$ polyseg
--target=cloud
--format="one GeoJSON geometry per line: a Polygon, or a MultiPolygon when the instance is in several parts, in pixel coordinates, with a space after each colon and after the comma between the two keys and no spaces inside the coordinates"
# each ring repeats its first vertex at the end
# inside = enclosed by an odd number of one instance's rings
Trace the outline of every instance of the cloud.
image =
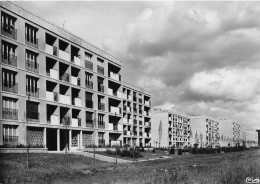
{"type": "Polygon", "coordinates": [[[195,73],[191,79],[189,84],[192,91],[199,94],[206,96],[210,96],[224,99],[241,100],[249,100],[255,98],[256,94],[259,93],[260,75],[260,69],[253,69],[249,68],[243,69],[234,69],[224,68],[222,69],[218,69],[211,71],[206,71],[195,73]]]}

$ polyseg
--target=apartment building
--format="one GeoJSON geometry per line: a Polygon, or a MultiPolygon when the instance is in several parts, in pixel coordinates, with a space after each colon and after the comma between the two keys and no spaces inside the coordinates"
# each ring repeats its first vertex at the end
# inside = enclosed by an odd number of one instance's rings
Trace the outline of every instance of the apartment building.
{"type": "MultiPolygon", "coordinates": [[[[1,24],[1,64],[0,69],[1,75],[0,112],[0,145],[6,144],[11,145],[24,144],[28,143],[32,145],[43,145],[50,150],[64,150],[67,144],[70,150],[78,150],[87,145],[123,145],[129,137],[123,134],[125,126],[123,120],[127,116],[134,120],[135,111],[128,112],[123,109],[123,104],[127,104],[134,109],[134,104],[137,104],[140,111],[149,110],[151,105],[151,94],[142,89],[135,87],[130,87],[122,82],[122,61],[63,29],[33,14],[10,2],[0,2],[1,24]],[[123,99],[124,94],[138,94],[142,102],[135,103],[133,99],[123,99]]],[[[145,133],[150,131],[140,124],[137,139],[138,146],[150,143],[145,133]]],[[[149,122],[150,114],[138,114],[138,119],[149,122]]]]}
{"type": "Polygon", "coordinates": [[[152,138],[151,142],[154,147],[172,147],[183,148],[189,146],[190,146],[190,120],[188,116],[182,114],[171,108],[168,108],[167,105],[160,105],[162,106],[157,106],[153,108],[152,115],[152,129],[151,127],[152,138]]]}
{"type": "Polygon", "coordinates": [[[220,119],[219,122],[219,132],[220,138],[219,140],[220,146],[237,146],[242,145],[242,139],[240,131],[240,126],[239,124],[234,122],[231,120],[224,119],[220,119]]]}
{"type": "Polygon", "coordinates": [[[132,85],[127,83],[123,83],[123,144],[127,144],[133,146],[135,145],[140,147],[145,146],[151,146],[151,93],[136,87],[132,85]]]}
{"type": "Polygon", "coordinates": [[[258,145],[258,133],[257,131],[249,130],[245,130],[246,138],[246,142],[245,146],[248,148],[253,147],[257,147],[258,145]]]}
{"type": "Polygon", "coordinates": [[[197,115],[194,115],[190,117],[191,137],[191,144],[192,146],[196,145],[199,147],[207,147],[209,146],[214,147],[219,146],[219,141],[220,137],[219,132],[219,122],[209,117],[197,115]]]}

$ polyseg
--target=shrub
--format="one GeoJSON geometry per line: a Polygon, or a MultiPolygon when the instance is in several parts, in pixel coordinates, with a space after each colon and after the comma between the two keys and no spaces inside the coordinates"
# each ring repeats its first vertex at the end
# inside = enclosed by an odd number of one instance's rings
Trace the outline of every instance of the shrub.
{"type": "Polygon", "coordinates": [[[175,154],[175,152],[174,148],[170,148],[170,154],[175,154]]]}
{"type": "Polygon", "coordinates": [[[178,149],[178,155],[182,155],[182,150],[180,149],[178,149]]]}
{"type": "Polygon", "coordinates": [[[155,148],[153,148],[152,152],[155,153],[155,148]]]}

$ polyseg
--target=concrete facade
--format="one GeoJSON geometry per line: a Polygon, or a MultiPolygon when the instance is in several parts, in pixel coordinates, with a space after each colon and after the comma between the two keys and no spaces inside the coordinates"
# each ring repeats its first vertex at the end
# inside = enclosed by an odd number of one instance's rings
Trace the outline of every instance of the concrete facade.
{"type": "Polygon", "coordinates": [[[242,137],[240,131],[240,126],[239,124],[234,122],[231,120],[224,119],[220,119],[219,122],[219,126],[220,142],[220,146],[224,147],[229,146],[237,146],[242,145],[242,137]]]}
{"type": "Polygon", "coordinates": [[[192,146],[196,145],[199,147],[207,147],[209,146],[214,147],[219,146],[219,138],[220,140],[219,131],[219,122],[209,117],[201,116],[195,115],[197,116],[191,116],[190,118],[191,136],[190,134],[191,140],[191,144],[192,146]]]}
{"type": "MultiPolygon", "coordinates": [[[[144,112],[149,112],[151,105],[151,93],[136,87],[129,87],[129,84],[122,82],[122,61],[61,28],[25,10],[10,2],[0,2],[1,24],[1,64],[0,69],[1,75],[0,112],[0,145],[7,144],[13,145],[20,144],[44,145],[50,150],[62,151],[68,145],[69,150],[78,150],[87,145],[95,144],[100,146],[117,144],[122,145],[127,143],[123,141],[125,124],[123,120],[127,113],[123,109],[125,103],[132,105],[136,103],[144,112]],[[132,99],[123,99],[127,92],[140,94],[140,101],[136,102],[132,99]]],[[[150,144],[150,137],[144,133],[150,130],[143,128],[138,131],[138,140],[135,146],[142,146],[150,144]]],[[[150,122],[150,113],[146,114],[138,114],[140,120],[150,122]]],[[[130,119],[134,117],[134,112],[130,112],[130,119]]]]}
{"type": "Polygon", "coordinates": [[[257,147],[258,145],[258,135],[257,131],[246,130],[245,132],[246,134],[246,147],[250,148],[251,147],[257,147]]]}
{"type": "Polygon", "coordinates": [[[152,138],[151,142],[154,147],[172,147],[183,148],[189,146],[190,146],[190,120],[188,116],[186,115],[182,115],[182,114],[170,109],[165,109],[158,106],[159,107],[154,107],[152,113],[152,128],[151,130],[152,138]],[[161,139],[160,138],[159,131],[160,123],[162,128],[161,139]]]}

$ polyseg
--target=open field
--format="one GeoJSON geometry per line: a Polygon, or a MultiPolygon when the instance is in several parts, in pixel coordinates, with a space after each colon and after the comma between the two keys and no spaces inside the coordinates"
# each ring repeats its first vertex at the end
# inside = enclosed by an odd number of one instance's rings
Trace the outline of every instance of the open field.
{"type": "Polygon", "coordinates": [[[69,165],[66,167],[64,162],[65,156],[60,154],[31,154],[31,169],[28,173],[26,169],[26,154],[1,154],[1,182],[4,183],[52,183],[102,183],[106,184],[111,183],[150,184],[191,183],[208,183],[239,184],[245,183],[246,177],[260,178],[260,150],[249,150],[247,151],[221,154],[199,155],[184,155],[167,159],[163,159],[146,162],[141,162],[126,164],[119,164],[116,166],[112,163],[97,162],[97,167],[94,168],[92,159],[87,158],[80,156],[68,155],[69,165]],[[189,167],[195,164],[200,164],[200,166],[194,167],[189,167]]]}

